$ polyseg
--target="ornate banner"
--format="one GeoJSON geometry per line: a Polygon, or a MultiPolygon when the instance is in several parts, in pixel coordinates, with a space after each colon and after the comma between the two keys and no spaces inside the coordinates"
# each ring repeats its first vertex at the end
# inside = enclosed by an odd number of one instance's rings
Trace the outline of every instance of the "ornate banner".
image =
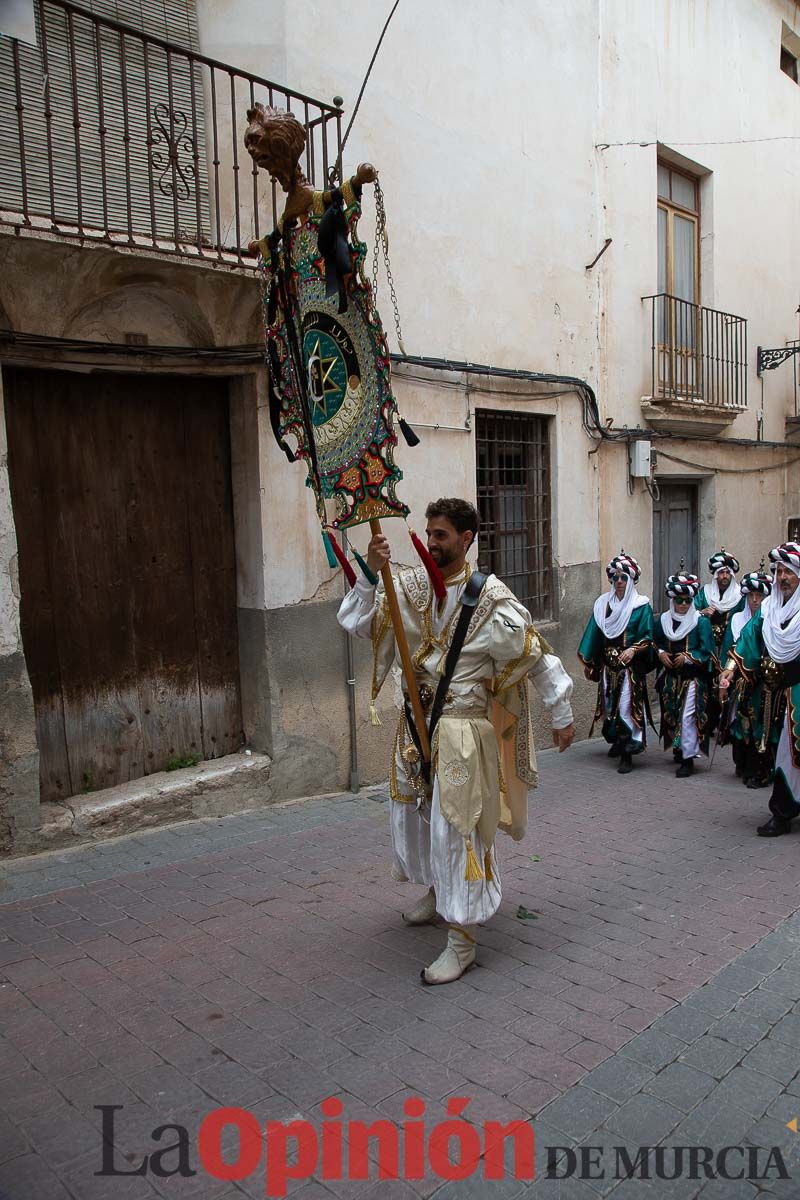
{"type": "Polygon", "coordinates": [[[271,379],[273,432],[286,452],[290,435],[294,442],[293,455],[307,460],[309,486],[313,488],[322,520],[326,499],[335,502],[335,526],[344,528],[382,517],[407,515],[409,509],[397,499],[395,488],[403,474],[394,462],[396,404],[391,389],[389,352],[379,316],[373,304],[371,288],[362,271],[367,248],[356,236],[360,211],[360,187],[349,179],[338,192],[314,192],[311,208],[299,222],[280,222],[275,234],[260,243],[263,268],[266,337],[271,379]],[[320,234],[327,249],[326,234],[335,243],[324,256],[320,249],[320,234]]]}

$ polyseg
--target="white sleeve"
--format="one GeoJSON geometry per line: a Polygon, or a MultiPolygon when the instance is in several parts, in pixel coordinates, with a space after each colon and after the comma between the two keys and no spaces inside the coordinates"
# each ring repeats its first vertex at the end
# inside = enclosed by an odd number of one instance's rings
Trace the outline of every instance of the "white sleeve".
{"type": "Polygon", "coordinates": [[[377,608],[376,586],[371,584],[365,578],[358,578],[355,585],[344,598],[337,613],[337,621],[347,633],[366,639],[370,639],[372,620],[377,608]]]}
{"type": "Polygon", "coordinates": [[[550,711],[552,729],[564,729],[574,722],[570,701],[573,690],[573,682],[556,655],[545,652],[530,671],[529,676],[544,704],[550,711]]]}

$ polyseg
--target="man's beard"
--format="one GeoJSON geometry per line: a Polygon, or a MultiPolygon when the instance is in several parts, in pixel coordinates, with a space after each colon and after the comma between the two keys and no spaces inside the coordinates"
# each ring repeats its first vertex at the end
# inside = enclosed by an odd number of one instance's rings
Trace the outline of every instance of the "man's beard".
{"type": "Polygon", "coordinates": [[[456,550],[448,551],[441,547],[438,547],[431,551],[431,555],[439,568],[444,568],[455,562],[458,556],[456,550]]]}

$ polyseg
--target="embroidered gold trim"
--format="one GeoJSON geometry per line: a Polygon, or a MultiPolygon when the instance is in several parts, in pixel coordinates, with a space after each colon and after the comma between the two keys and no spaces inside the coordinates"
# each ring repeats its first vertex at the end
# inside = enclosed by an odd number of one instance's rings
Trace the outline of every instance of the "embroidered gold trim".
{"type": "Polygon", "coordinates": [[[444,764],[443,774],[448,783],[455,787],[460,787],[465,785],[469,781],[470,775],[469,770],[465,762],[453,760],[444,764]]]}
{"type": "Polygon", "coordinates": [[[423,566],[416,568],[405,568],[398,573],[398,582],[412,605],[419,613],[424,613],[430,602],[432,591],[429,578],[423,566]]]}
{"type": "Polygon", "coordinates": [[[436,647],[437,641],[433,634],[431,611],[429,607],[420,613],[422,618],[421,639],[420,645],[412,656],[412,662],[416,671],[423,671],[425,661],[436,647]]]}
{"type": "Polygon", "coordinates": [[[792,687],[785,689],[787,702],[787,714],[785,718],[788,722],[789,746],[792,763],[795,768],[800,767],[800,763],[798,760],[798,748],[796,744],[796,740],[797,719],[792,687]]]}
{"type": "MultiPolygon", "coordinates": [[[[390,772],[390,797],[394,802],[409,804],[416,804],[416,796],[401,793],[397,773],[397,762],[398,756],[403,759],[409,745],[414,744],[405,739],[406,725],[405,716],[402,712],[399,717],[392,753],[390,772]]],[[[405,766],[403,770],[408,781],[408,774],[405,766]]]]}
{"type": "Polygon", "coordinates": [[[349,208],[359,202],[352,183],[352,178],[348,177],[343,183],[341,189],[346,208],[349,208]]]}
{"type": "Polygon", "coordinates": [[[495,679],[493,690],[496,695],[503,691],[508,681],[527,658],[531,657],[534,643],[539,642],[541,648],[541,640],[534,626],[530,625],[526,631],[524,641],[522,654],[508,662],[505,667],[495,679]]]}
{"type": "Polygon", "coordinates": [[[456,572],[453,576],[449,576],[443,579],[446,586],[453,586],[459,583],[467,583],[473,572],[469,564],[465,562],[465,565],[460,572],[456,572]]]}
{"type": "Polygon", "coordinates": [[[520,780],[532,787],[538,786],[538,772],[530,766],[532,737],[528,682],[524,679],[518,683],[521,707],[516,739],[516,771],[520,780]]]}
{"type": "Polygon", "coordinates": [[[755,681],[756,677],[755,671],[750,669],[745,666],[742,658],[735,648],[731,648],[730,655],[736,665],[747,682],[752,685],[755,681]]]}
{"type": "Polygon", "coordinates": [[[380,597],[378,610],[373,618],[371,630],[371,637],[373,652],[373,667],[371,691],[371,696],[373,703],[378,695],[385,680],[378,681],[378,658],[380,646],[388,630],[391,626],[391,616],[384,592],[380,597]]]}
{"type": "Polygon", "coordinates": [[[502,600],[515,600],[514,596],[508,587],[499,580],[493,579],[485,585],[479,601],[469,625],[466,637],[467,642],[474,637],[492,613],[496,603],[502,600]]]}

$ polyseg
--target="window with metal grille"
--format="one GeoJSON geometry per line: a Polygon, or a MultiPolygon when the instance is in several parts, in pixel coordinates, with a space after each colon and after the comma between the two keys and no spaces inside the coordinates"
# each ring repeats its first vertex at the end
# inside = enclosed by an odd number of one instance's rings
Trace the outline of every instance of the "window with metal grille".
{"type": "Polygon", "coordinates": [[[497,574],[510,588],[536,619],[552,618],[551,562],[552,553],[548,419],[527,414],[478,410],[476,416],[477,468],[477,501],[481,521],[479,543],[479,569],[497,574]]]}

